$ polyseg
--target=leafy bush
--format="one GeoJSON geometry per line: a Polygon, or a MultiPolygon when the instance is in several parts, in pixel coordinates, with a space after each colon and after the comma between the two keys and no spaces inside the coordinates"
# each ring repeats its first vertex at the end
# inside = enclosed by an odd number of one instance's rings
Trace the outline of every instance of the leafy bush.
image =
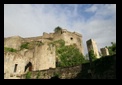
{"type": "Polygon", "coordinates": [[[56,33],[61,31],[62,29],[62,28],[58,26],[58,27],[55,28],[54,31],[56,33]]]}
{"type": "Polygon", "coordinates": [[[29,47],[29,43],[28,42],[24,42],[26,43],[23,43],[20,47],[21,50],[25,48],[26,49],[30,48],[29,47]]]}
{"type": "Polygon", "coordinates": [[[26,77],[26,79],[30,79],[31,77],[31,72],[27,72],[26,77]]]}
{"type": "Polygon", "coordinates": [[[61,39],[50,43],[48,44],[52,44],[54,46],[55,45],[57,47],[61,47],[65,45],[65,41],[61,39]]]}
{"type": "Polygon", "coordinates": [[[54,77],[58,77],[58,78],[62,75],[60,73],[56,72],[54,73],[54,77]]]}
{"type": "Polygon", "coordinates": [[[23,43],[20,47],[21,50],[25,48],[26,49],[32,49],[36,46],[40,46],[44,44],[41,42],[33,41],[31,42],[27,42],[23,43]]]}
{"type": "Polygon", "coordinates": [[[44,43],[40,42],[36,42],[36,45],[39,46],[44,45],[44,43]]]}
{"type": "Polygon", "coordinates": [[[12,48],[4,47],[4,51],[11,52],[17,52],[17,50],[12,48]]]}
{"type": "Polygon", "coordinates": [[[39,79],[40,75],[40,71],[39,71],[36,78],[39,79]]]}
{"type": "Polygon", "coordinates": [[[112,42],[110,43],[113,45],[109,46],[106,46],[108,49],[110,55],[112,55],[116,54],[116,43],[112,42]]]}
{"type": "Polygon", "coordinates": [[[77,65],[81,64],[84,60],[82,53],[79,52],[79,48],[78,50],[75,46],[71,45],[69,46],[65,46],[58,48],[57,48],[56,52],[60,60],[59,61],[57,64],[58,67],[68,67],[77,65]]]}
{"type": "Polygon", "coordinates": [[[85,60],[83,57],[82,53],[80,53],[78,47],[77,49],[75,43],[74,45],[66,46],[65,45],[65,41],[61,39],[62,40],[59,40],[49,43],[50,46],[50,44],[55,45],[56,49],[56,54],[58,57],[56,62],[56,66],[59,67],[68,67],[78,65],[84,62],[85,60]]]}

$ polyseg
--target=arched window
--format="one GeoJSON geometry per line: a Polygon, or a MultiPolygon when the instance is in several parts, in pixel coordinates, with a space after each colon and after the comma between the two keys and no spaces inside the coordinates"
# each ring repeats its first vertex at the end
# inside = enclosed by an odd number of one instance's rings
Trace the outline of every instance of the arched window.
{"type": "Polygon", "coordinates": [[[29,67],[29,71],[32,71],[32,63],[30,61],[25,67],[25,72],[29,67]]]}

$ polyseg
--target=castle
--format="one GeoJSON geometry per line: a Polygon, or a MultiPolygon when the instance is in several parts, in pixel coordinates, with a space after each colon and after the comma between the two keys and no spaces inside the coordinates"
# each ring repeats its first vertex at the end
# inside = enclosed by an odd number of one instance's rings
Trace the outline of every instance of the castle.
{"type": "Polygon", "coordinates": [[[11,78],[15,76],[15,75],[19,76],[19,75],[27,73],[29,71],[34,71],[43,70],[51,68],[56,68],[56,59],[57,57],[55,51],[56,50],[55,46],[48,44],[54,41],[59,40],[61,39],[65,41],[65,45],[71,45],[76,44],[76,46],[82,54],[84,54],[83,50],[82,39],[82,35],[76,32],[70,32],[65,29],[61,29],[61,31],[52,33],[48,33],[44,32],[42,36],[26,38],[23,38],[19,36],[14,36],[6,38],[4,38],[4,47],[12,48],[20,51],[16,52],[5,52],[4,50],[4,78],[11,78]],[[25,49],[19,50],[22,48],[20,48],[23,43],[27,43],[25,42],[31,43],[42,44],[40,45],[36,45],[30,49],[25,49]]]}

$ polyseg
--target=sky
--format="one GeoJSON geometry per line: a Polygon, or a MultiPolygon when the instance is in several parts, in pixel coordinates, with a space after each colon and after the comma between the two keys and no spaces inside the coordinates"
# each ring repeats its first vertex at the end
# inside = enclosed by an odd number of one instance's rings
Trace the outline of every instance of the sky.
{"type": "Polygon", "coordinates": [[[27,37],[31,37],[42,36],[43,32],[52,33],[57,26],[59,26],[64,29],[66,29],[69,31],[74,32],[74,31],[79,33],[82,34],[83,45],[84,49],[84,54],[88,53],[87,52],[86,40],[93,39],[96,41],[99,52],[101,47],[102,48],[106,46],[110,46],[111,44],[111,42],[116,42],[116,4],[4,4],[4,37],[16,36],[20,36],[24,38],[27,37]]]}

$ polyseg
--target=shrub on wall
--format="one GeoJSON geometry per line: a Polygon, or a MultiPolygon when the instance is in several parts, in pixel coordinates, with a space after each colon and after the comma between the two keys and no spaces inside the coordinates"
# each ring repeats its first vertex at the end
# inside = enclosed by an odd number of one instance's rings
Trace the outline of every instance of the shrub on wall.
{"type": "Polygon", "coordinates": [[[37,79],[39,79],[40,75],[40,70],[37,74],[36,80],[37,79]]]}
{"type": "Polygon", "coordinates": [[[106,46],[107,49],[108,47],[109,54],[112,55],[116,54],[116,43],[112,42],[111,41],[111,46],[106,46]]]}
{"type": "Polygon", "coordinates": [[[49,46],[51,43],[52,46],[56,46],[57,49],[57,47],[61,47],[65,46],[65,41],[61,39],[50,43],[49,42],[49,46]]]}
{"type": "Polygon", "coordinates": [[[58,40],[53,42],[52,42],[56,47],[56,53],[58,56],[57,68],[58,67],[68,67],[77,65],[81,64],[84,60],[82,53],[80,53],[78,47],[77,49],[75,45],[65,46],[65,41],[63,40],[58,40]]]}
{"type": "Polygon", "coordinates": [[[56,63],[56,67],[68,67],[78,65],[84,62],[85,60],[83,57],[82,53],[80,53],[78,47],[77,49],[75,44],[73,45],[65,46],[65,41],[61,39],[50,43],[49,42],[49,46],[51,43],[54,47],[55,44],[56,50],[56,54],[58,57],[56,63]]]}
{"type": "Polygon", "coordinates": [[[27,72],[26,77],[26,79],[30,79],[31,77],[31,72],[27,72]]]}
{"type": "Polygon", "coordinates": [[[32,49],[36,46],[40,46],[45,44],[41,42],[37,42],[33,41],[31,42],[27,42],[23,43],[20,47],[21,51],[23,49],[32,49]]]}
{"type": "Polygon", "coordinates": [[[30,48],[29,47],[29,43],[28,42],[24,42],[26,43],[23,43],[20,47],[21,50],[25,48],[26,49],[30,48]]]}
{"type": "Polygon", "coordinates": [[[78,65],[80,65],[84,60],[82,53],[79,52],[79,48],[78,50],[75,46],[71,45],[69,46],[65,46],[61,47],[56,50],[59,58],[60,60],[57,65],[59,67],[68,67],[78,65]]]}
{"type": "Polygon", "coordinates": [[[4,51],[11,52],[17,52],[17,50],[12,48],[6,47],[4,47],[4,51]]]}

